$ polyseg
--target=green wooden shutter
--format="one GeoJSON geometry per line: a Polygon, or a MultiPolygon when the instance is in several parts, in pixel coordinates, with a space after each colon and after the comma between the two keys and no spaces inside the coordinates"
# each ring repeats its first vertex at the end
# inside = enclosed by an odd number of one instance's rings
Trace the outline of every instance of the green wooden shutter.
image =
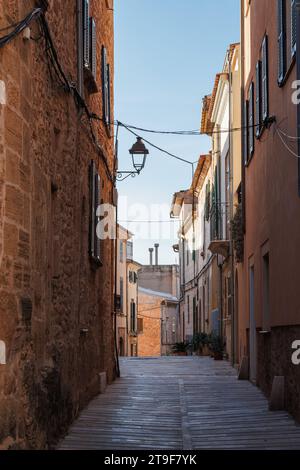
{"type": "Polygon", "coordinates": [[[101,243],[99,238],[97,235],[97,226],[100,221],[100,216],[97,216],[96,213],[100,204],[101,199],[100,198],[101,183],[100,176],[96,172],[95,179],[95,251],[94,249],[95,257],[96,261],[99,262],[101,261],[101,252],[100,254],[101,243]]]}
{"type": "Polygon", "coordinates": [[[248,129],[249,131],[248,124],[248,103],[247,99],[244,103],[244,109],[243,116],[244,114],[243,121],[244,130],[243,133],[243,152],[245,166],[248,162],[248,129]]]}
{"type": "Polygon", "coordinates": [[[89,252],[91,257],[95,257],[95,178],[96,172],[95,167],[95,163],[93,160],[90,164],[89,173],[89,179],[90,199],[90,203],[89,226],[89,252]]]}
{"type": "Polygon", "coordinates": [[[297,24],[296,5],[296,0],[291,0],[291,56],[293,57],[295,54],[296,50],[297,30],[297,24]]]}
{"type": "Polygon", "coordinates": [[[277,0],[277,4],[278,26],[278,83],[281,84],[284,79],[286,70],[286,50],[285,52],[286,46],[286,10],[285,12],[286,4],[286,0],[277,0]]]}
{"type": "Polygon", "coordinates": [[[90,18],[90,69],[95,80],[96,80],[96,67],[97,69],[96,56],[97,47],[96,40],[97,39],[96,32],[96,25],[95,20],[94,18],[90,18]]]}
{"type": "Polygon", "coordinates": [[[250,157],[253,155],[254,151],[254,86],[253,82],[252,82],[249,89],[249,110],[248,108],[249,114],[248,122],[249,128],[249,135],[248,133],[249,139],[249,151],[250,157]]]}
{"type": "Polygon", "coordinates": [[[90,29],[89,8],[89,0],[83,0],[83,57],[84,67],[89,68],[90,64],[90,29]]]}
{"type": "Polygon", "coordinates": [[[265,36],[263,41],[262,48],[262,118],[264,122],[268,117],[269,111],[269,99],[268,95],[269,89],[268,90],[269,86],[268,80],[269,82],[268,73],[268,38],[269,37],[265,36]]]}
{"type": "Polygon", "coordinates": [[[259,60],[256,65],[256,86],[255,107],[255,126],[256,124],[255,131],[256,137],[259,138],[261,131],[261,61],[259,60]]]}

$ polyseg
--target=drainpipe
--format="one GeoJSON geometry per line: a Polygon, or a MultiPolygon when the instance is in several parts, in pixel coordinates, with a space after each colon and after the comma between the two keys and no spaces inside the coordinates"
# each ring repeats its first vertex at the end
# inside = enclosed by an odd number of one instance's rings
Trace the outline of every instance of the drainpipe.
{"type": "MultiPolygon", "coordinates": [[[[300,0],[296,0],[296,55],[296,66],[297,80],[299,84],[300,78],[300,0]]],[[[300,105],[298,102],[297,107],[297,134],[298,140],[297,138],[298,146],[298,155],[300,155],[300,105]]],[[[300,198],[300,158],[298,158],[298,195],[300,198]]]]}

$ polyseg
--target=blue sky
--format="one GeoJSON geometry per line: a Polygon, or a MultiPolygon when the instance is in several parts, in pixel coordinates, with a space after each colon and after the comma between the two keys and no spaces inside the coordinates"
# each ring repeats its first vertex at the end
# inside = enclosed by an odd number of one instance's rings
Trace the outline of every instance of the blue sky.
{"type": "MultiPolygon", "coordinates": [[[[122,122],[144,128],[164,130],[190,130],[199,129],[203,95],[211,93],[215,76],[222,68],[228,44],[240,41],[240,0],[115,0],[115,118],[122,122]]],[[[134,255],[136,260],[142,263],[149,263],[148,248],[156,242],[160,243],[159,262],[166,264],[173,263],[177,260],[171,246],[176,242],[174,222],[154,224],[129,224],[127,220],[169,220],[169,210],[173,193],[179,190],[188,188],[191,183],[191,169],[189,165],[184,164],[165,155],[147,145],[150,152],[145,168],[140,176],[118,183],[120,202],[119,219],[121,224],[137,234],[134,247],[134,255]],[[125,197],[129,208],[129,213],[125,206],[125,197]],[[161,211],[155,208],[162,204],[161,211]],[[147,229],[152,230],[150,234],[146,233],[147,229]]],[[[190,161],[195,161],[202,154],[209,150],[209,140],[203,136],[173,136],[140,133],[139,134],[159,146],[190,161]]],[[[128,150],[135,141],[135,137],[122,128],[119,133],[119,170],[128,170],[131,166],[128,150]]]]}

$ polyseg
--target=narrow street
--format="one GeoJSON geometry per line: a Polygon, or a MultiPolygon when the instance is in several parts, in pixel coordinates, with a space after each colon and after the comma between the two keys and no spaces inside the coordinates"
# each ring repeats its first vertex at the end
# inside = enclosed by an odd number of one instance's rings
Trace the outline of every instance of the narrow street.
{"type": "Polygon", "coordinates": [[[225,361],[214,361],[210,358],[202,357],[160,357],[158,358],[125,358],[121,360],[122,377],[109,386],[104,394],[97,397],[80,416],[71,428],[69,434],[58,447],[60,450],[83,449],[132,449],[182,449],[186,450],[199,449],[300,449],[300,428],[286,412],[269,412],[266,400],[260,390],[247,381],[237,381],[235,370],[225,361]]]}

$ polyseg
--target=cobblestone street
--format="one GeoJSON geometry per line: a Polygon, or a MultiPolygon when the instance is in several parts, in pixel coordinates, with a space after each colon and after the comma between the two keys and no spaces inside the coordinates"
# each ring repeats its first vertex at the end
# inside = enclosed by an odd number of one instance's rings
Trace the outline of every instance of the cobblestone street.
{"type": "Polygon", "coordinates": [[[81,414],[78,420],[74,423],[65,439],[59,444],[59,449],[148,449],[278,449],[300,449],[300,428],[286,412],[269,412],[267,402],[260,390],[247,381],[237,381],[236,372],[226,361],[215,361],[209,358],[195,357],[162,357],[145,359],[129,358],[121,360],[121,371],[122,377],[109,386],[104,394],[97,397],[81,414]]]}

